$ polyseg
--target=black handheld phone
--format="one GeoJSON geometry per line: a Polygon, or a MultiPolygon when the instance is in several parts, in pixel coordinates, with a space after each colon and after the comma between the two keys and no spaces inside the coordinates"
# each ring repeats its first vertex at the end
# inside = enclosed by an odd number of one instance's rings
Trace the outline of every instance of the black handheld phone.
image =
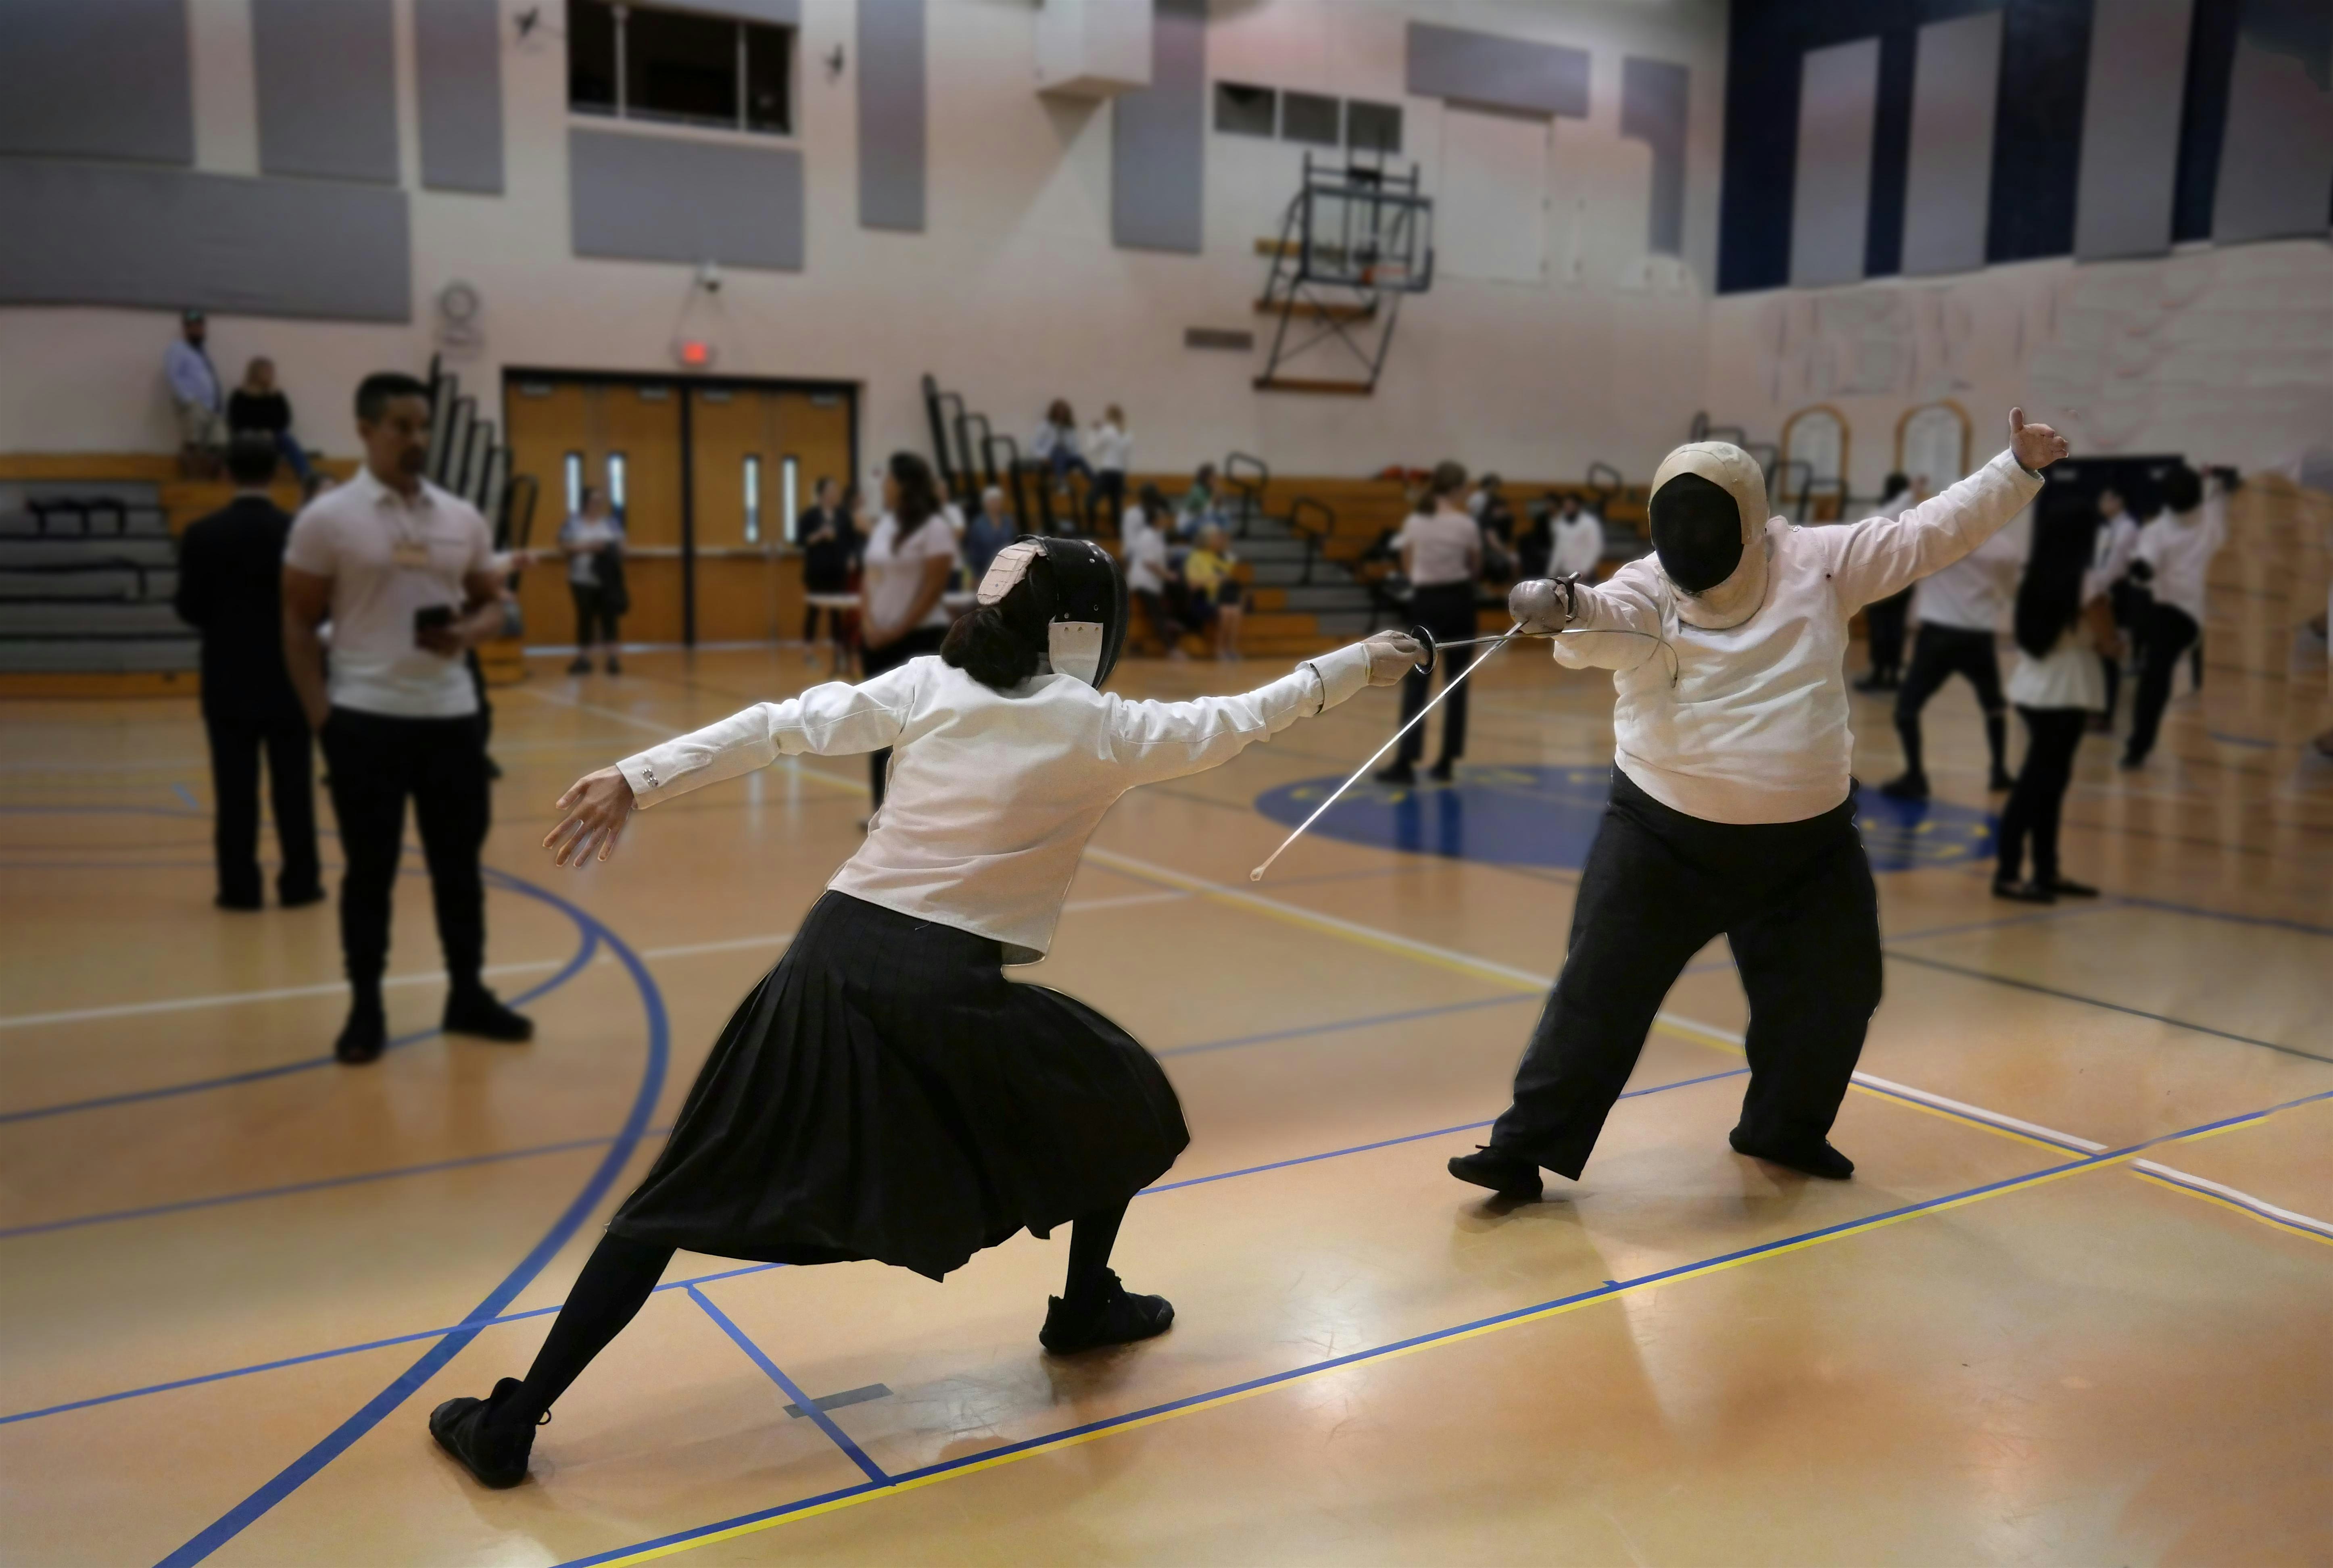
{"type": "Polygon", "coordinates": [[[426,631],[450,626],[456,617],[453,606],[441,604],[419,608],[415,612],[414,622],[417,642],[426,631]]]}

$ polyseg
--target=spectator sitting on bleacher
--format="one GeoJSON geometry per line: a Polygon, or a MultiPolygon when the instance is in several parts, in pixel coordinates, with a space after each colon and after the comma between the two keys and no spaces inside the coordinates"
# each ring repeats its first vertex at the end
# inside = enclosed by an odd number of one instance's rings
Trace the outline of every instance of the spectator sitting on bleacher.
{"type": "Polygon", "coordinates": [[[1120,519],[1119,556],[1130,598],[1141,605],[1151,632],[1170,659],[1186,657],[1180,644],[1189,626],[1168,596],[1176,585],[1162,523],[1171,523],[1172,510],[1155,484],[1144,484],[1136,503],[1126,508],[1120,519]]]}
{"type": "Polygon", "coordinates": [[[1056,398],[1049,406],[1043,419],[1031,440],[1030,454],[1032,459],[1047,465],[1057,490],[1066,492],[1068,473],[1081,473],[1091,482],[1094,476],[1092,468],[1081,452],[1080,435],[1070,405],[1064,399],[1056,398]]]}
{"type": "Polygon", "coordinates": [[[273,360],[264,357],[254,357],[248,361],[244,380],[227,397],[225,418],[231,440],[248,432],[263,435],[274,444],[283,459],[290,465],[304,489],[313,475],[306,453],[291,433],[293,416],[288,399],[276,384],[273,360]]]}
{"type": "Polygon", "coordinates": [[[962,540],[962,551],[971,580],[976,585],[984,576],[996,555],[1017,537],[1020,531],[1006,506],[1006,497],[1002,488],[991,486],[983,491],[981,512],[968,524],[962,540]]]}
{"type": "Polygon", "coordinates": [[[264,434],[246,434],[229,444],[226,468],[237,492],[228,505],[191,523],[180,540],[175,610],[201,633],[200,699],[212,766],[218,907],[235,911],[262,908],[262,879],[257,859],[261,755],[264,752],[282,865],[277,880],[278,901],[287,909],[323,900],[315,824],[311,729],[286,670],[282,631],[282,559],[293,520],[268,494],[277,464],[275,444],[264,434]]]}
{"type": "Polygon", "coordinates": [[[1239,559],[1229,550],[1226,531],[1218,523],[1210,522],[1201,529],[1198,545],[1182,561],[1181,575],[1190,592],[1190,607],[1213,624],[1215,650],[1218,659],[1234,660],[1240,658],[1239,640],[1245,603],[1244,587],[1235,575],[1239,559]]]}
{"type": "Polygon", "coordinates": [[[1219,498],[1221,485],[1216,467],[1212,463],[1201,464],[1195,473],[1193,483],[1177,503],[1175,528],[1176,538],[1186,540],[1194,539],[1209,522],[1219,522],[1222,517],[1219,498]]]}
{"type": "Polygon", "coordinates": [[[1577,495],[1566,495],[1553,524],[1549,573],[1554,577],[1574,576],[1587,581],[1594,580],[1606,547],[1601,518],[1594,512],[1583,508],[1577,495]]]}
{"type": "Polygon", "coordinates": [[[206,321],[204,311],[190,309],[182,313],[182,335],[166,352],[165,373],[176,407],[180,440],[180,468],[187,477],[210,477],[216,474],[223,405],[219,380],[206,350],[206,321]]]}

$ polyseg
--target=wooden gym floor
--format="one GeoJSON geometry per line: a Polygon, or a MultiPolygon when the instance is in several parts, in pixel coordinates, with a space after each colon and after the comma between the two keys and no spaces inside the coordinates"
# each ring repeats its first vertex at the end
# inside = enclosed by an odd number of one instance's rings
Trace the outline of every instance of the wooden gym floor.
{"type": "MultiPolygon", "coordinates": [[[[1064,1248],[1020,1237],[940,1286],[874,1265],[777,1270],[683,1254],[637,1323],[561,1403],[521,1489],[477,1491],[429,1446],[425,1411],[524,1367],[610,1206],[638,1179],[717,1027],[858,837],[864,770],[854,758],[776,769],[645,815],[611,865],[561,875],[536,848],[554,794],[579,771],[805,680],[799,651],[638,657],[621,679],[567,680],[551,660],[498,699],[490,959],[541,1028],[521,1049],[436,1037],[435,937],[418,871],[399,888],[391,1019],[409,1043],[368,1070],[328,1059],[342,1004],[331,910],[214,912],[202,733],[188,702],[18,703],[2,708],[0,1023],[0,1554],[14,1563],[541,1563],[622,1561],[907,1563],[2326,1563],[2333,1554],[2333,771],[2303,741],[2332,719],[2321,651],[2294,630],[2323,592],[2322,517],[2251,496],[2216,593],[2206,689],[2176,703],[2155,766],[2128,777],[2091,741],[2068,807],[2067,867],[2108,896],[2039,911],[1993,903],[1977,859],[1881,875],[1888,993],[1835,1138],[1861,1165],[1851,1184],[1807,1182],[1730,1154],[1744,1006],[1722,946],[1687,972],[1582,1182],[1533,1206],[1487,1204],[1441,1170],[1496,1111],[1570,918],[1570,873],[1311,840],[1253,891],[1243,875],[1283,832],[1251,802],[1286,781],[1341,775],[1388,731],[1394,697],[1376,692],[1215,773],[1132,795],[1103,823],[1041,980],[1094,1001],[1164,1056],[1195,1129],[1193,1148],[1128,1219],[1118,1264],[1178,1305],[1173,1333],[1129,1352],[1052,1363],[1033,1341],[1064,1248]]],[[[1470,764],[1599,764],[1609,755],[1609,686],[1514,652],[1482,677],[1470,764]]],[[[1952,799],[1983,806],[1977,714],[1959,685],[1930,709],[1931,756],[1952,799]]],[[[1133,663],[1118,688],[1158,695],[1232,687],[1274,670],[1133,663]]],[[[1858,699],[1866,779],[1897,760],[1880,701],[1858,699]]]]}

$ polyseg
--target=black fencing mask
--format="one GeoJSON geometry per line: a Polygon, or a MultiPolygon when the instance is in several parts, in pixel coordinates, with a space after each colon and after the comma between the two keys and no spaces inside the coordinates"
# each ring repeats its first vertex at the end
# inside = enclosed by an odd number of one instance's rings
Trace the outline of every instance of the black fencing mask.
{"type": "Polygon", "coordinates": [[[1651,536],[1663,570],[1678,588],[1689,593],[1702,593],[1725,581],[1740,564],[1743,547],[1743,526],[1739,503],[1726,489],[1694,473],[1680,473],[1668,479],[1653,495],[1649,504],[1651,536]]]}
{"type": "Polygon", "coordinates": [[[999,552],[977,591],[976,601],[984,606],[999,606],[1016,589],[1025,596],[1027,617],[1042,627],[1048,668],[1099,688],[1109,675],[1122,651],[1128,626],[1128,590],[1114,557],[1090,540],[1024,536],[999,552]]]}

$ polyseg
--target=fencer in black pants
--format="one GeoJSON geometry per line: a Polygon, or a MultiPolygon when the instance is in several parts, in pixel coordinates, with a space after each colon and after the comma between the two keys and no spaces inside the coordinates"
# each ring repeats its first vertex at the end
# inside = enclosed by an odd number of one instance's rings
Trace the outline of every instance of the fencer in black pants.
{"type": "Polygon", "coordinates": [[[2073,763],[2091,715],[2087,709],[2040,709],[2021,706],[2017,710],[2029,732],[2028,747],[2014,786],[2000,819],[1996,890],[2026,885],[2020,879],[2028,838],[2031,846],[2033,875],[2031,885],[2045,891],[2090,891],[2065,882],[2059,868],[2058,840],[2061,805],[2071,779],[2073,763]]]}
{"type": "MultiPolygon", "coordinates": [[[[1417,588],[1412,596],[1413,615],[1438,642],[1465,641],[1476,636],[1476,589],[1472,581],[1417,588]]],[[[1442,744],[1433,776],[1447,780],[1456,760],[1464,756],[1468,716],[1468,684],[1457,684],[1443,703],[1442,744]]],[[[1432,674],[1413,670],[1403,681],[1401,720],[1407,725],[1427,703],[1432,674]]],[[[1435,662],[1445,685],[1460,682],[1464,673],[1482,650],[1468,648],[1440,656],[1435,662]]],[[[1421,725],[1403,735],[1397,752],[1397,768],[1413,768],[1424,758],[1426,725],[1421,725]]]]}
{"type": "Polygon", "coordinates": [[[1989,785],[1994,790],[2006,790],[2012,783],[2005,769],[2006,712],[1994,635],[1990,631],[1923,623],[1916,636],[1910,667],[1898,692],[1893,718],[1906,758],[1905,773],[1882,787],[1886,793],[1901,798],[1925,798],[1929,792],[1924,764],[1920,714],[1926,703],[1953,674],[1963,676],[1974,689],[1983,712],[1991,765],[1989,785]]]}
{"type": "Polygon", "coordinates": [[[2162,717],[2169,702],[2177,664],[2200,636],[2200,628],[2191,616],[2171,606],[2155,602],[2144,610],[2141,645],[2141,667],[2135,693],[2132,726],[2122,764],[2127,770],[2143,764],[2156,741],[2162,717]]]}
{"type": "Polygon", "coordinates": [[[1856,683],[1857,689],[1867,692],[1895,691],[1901,685],[1903,671],[1903,648],[1913,591],[1908,589],[1867,607],[1865,612],[1869,669],[1865,678],[1856,683]]]}
{"type": "Polygon", "coordinates": [[[1849,798],[1824,815],[1799,822],[1741,825],[1707,822],[1662,806],[1616,768],[1610,802],[1580,878],[1565,963],[1516,1076],[1512,1105],[1493,1125],[1490,1144],[1577,1180],[1632,1071],[1664,998],[1693,955],[1717,934],[1727,935],[1751,1007],[1746,1043],[1752,1076],[1733,1141],[1743,1150],[1821,1150],[1855,1066],[1883,986],[1875,887],[1849,798]]]}

